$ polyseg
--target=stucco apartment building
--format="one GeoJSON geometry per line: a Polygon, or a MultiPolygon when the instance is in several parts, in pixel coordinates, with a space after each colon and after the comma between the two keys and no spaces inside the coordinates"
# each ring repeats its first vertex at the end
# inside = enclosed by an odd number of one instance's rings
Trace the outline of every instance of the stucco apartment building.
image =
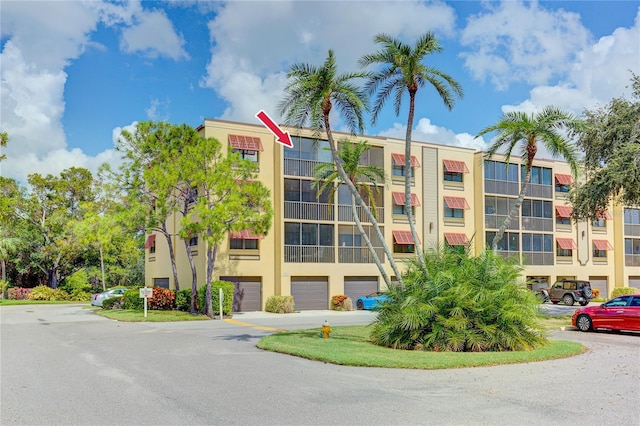
{"type": "MultiPolygon", "coordinates": [[[[271,231],[264,237],[253,236],[249,230],[229,235],[220,248],[215,267],[215,277],[237,283],[235,309],[241,311],[261,310],[270,295],[293,295],[297,310],[327,309],[331,295],[342,294],[355,298],[384,288],[384,283],[355,225],[347,188],[339,188],[332,204],[327,194],[320,194],[312,187],[315,165],[331,161],[326,141],[316,139],[310,129],[287,129],[292,135],[293,149],[280,145],[266,128],[259,125],[208,119],[198,129],[203,136],[215,138],[259,165],[258,179],[270,188],[275,214],[271,231]]],[[[378,221],[400,267],[413,256],[414,249],[404,208],[404,173],[412,173],[412,201],[417,231],[426,250],[440,244],[469,245],[472,251],[479,252],[488,244],[517,198],[523,173],[516,157],[508,167],[500,156],[486,162],[481,151],[414,141],[412,146],[411,171],[404,170],[404,140],[372,136],[353,136],[336,132],[336,140],[367,140],[372,148],[361,162],[384,167],[387,183],[379,186],[375,201],[378,221]]],[[[611,208],[598,221],[573,223],[570,219],[571,208],[564,199],[572,180],[567,164],[559,161],[537,160],[534,164],[531,183],[519,215],[513,220],[498,249],[504,256],[517,256],[524,266],[524,274],[534,289],[565,277],[589,280],[606,295],[616,286],[640,286],[640,209],[611,208]]],[[[166,241],[149,234],[146,241],[146,285],[174,288],[166,241]]],[[[174,241],[180,281],[183,287],[190,283],[190,270],[181,241],[174,241]]],[[[196,237],[190,240],[200,277],[206,276],[204,242],[196,237]]],[[[360,215],[375,247],[381,247],[365,215],[360,215]]],[[[169,219],[171,233],[175,235],[179,217],[169,219]]],[[[393,276],[390,266],[385,262],[388,275],[393,276]]],[[[378,248],[379,257],[384,258],[382,249],[378,248]]]]}

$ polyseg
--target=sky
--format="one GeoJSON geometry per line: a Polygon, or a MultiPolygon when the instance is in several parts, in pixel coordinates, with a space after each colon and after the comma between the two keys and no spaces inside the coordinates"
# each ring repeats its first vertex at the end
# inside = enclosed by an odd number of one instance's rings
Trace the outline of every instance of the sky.
{"type": "MultiPolygon", "coordinates": [[[[475,138],[476,134],[509,111],[536,112],[550,104],[576,114],[607,104],[613,97],[630,96],[631,71],[640,74],[640,1],[354,1],[119,1],[0,1],[0,6],[0,131],[9,133],[9,145],[1,151],[8,156],[0,165],[0,174],[26,183],[29,173],[56,174],[70,167],[84,167],[94,172],[104,161],[118,167],[120,155],[114,148],[121,130],[133,128],[137,122],[151,120],[200,126],[206,117],[259,124],[255,114],[262,109],[279,122],[277,105],[282,98],[288,68],[294,63],[322,64],[330,48],[335,51],[339,73],[361,70],[356,63],[361,56],[379,50],[373,36],[383,32],[412,45],[424,32],[433,31],[444,51],[427,56],[425,62],[456,79],[464,88],[464,95],[449,112],[433,88],[426,86],[417,93],[413,140],[484,150],[492,137],[475,138]]],[[[391,102],[385,106],[375,126],[369,124],[364,134],[405,138],[407,97],[398,117],[391,102]]],[[[337,115],[331,125],[337,130],[345,129],[337,115]]]]}

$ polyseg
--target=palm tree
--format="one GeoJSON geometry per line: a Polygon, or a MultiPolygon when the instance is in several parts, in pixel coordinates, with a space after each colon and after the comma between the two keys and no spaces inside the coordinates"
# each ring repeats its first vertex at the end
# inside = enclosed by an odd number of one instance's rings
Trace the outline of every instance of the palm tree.
{"type": "Polygon", "coordinates": [[[15,251],[18,247],[20,240],[17,238],[9,236],[5,228],[0,227],[0,281],[6,281],[6,260],[8,260],[11,253],[15,251]]]}
{"type": "Polygon", "coordinates": [[[287,76],[289,81],[285,89],[285,96],[279,105],[280,114],[284,117],[287,124],[301,127],[308,125],[316,131],[325,131],[335,166],[339,176],[357,202],[363,209],[383,245],[383,249],[396,276],[399,284],[402,284],[401,276],[375,217],[365,203],[342,166],[339,157],[330,124],[329,116],[334,104],[352,133],[364,133],[364,127],[363,113],[368,107],[368,99],[365,91],[354,84],[351,80],[369,77],[367,72],[356,72],[337,75],[334,53],[330,49],[327,57],[321,68],[308,64],[295,64],[290,67],[287,76]]]}
{"type": "Polygon", "coordinates": [[[552,106],[547,106],[540,113],[510,112],[505,113],[497,123],[480,131],[476,137],[481,136],[494,131],[498,132],[497,138],[485,154],[485,159],[490,159],[501,148],[505,148],[505,161],[507,165],[516,146],[521,143],[521,155],[526,172],[517,201],[502,224],[492,242],[492,248],[495,252],[505,231],[523,202],[531,176],[532,164],[538,149],[538,142],[541,142],[553,157],[561,157],[569,164],[573,177],[577,176],[578,166],[578,151],[576,147],[565,135],[571,135],[584,128],[583,121],[571,114],[552,106]]]}
{"type": "Polygon", "coordinates": [[[405,208],[420,265],[425,269],[425,263],[417,232],[414,225],[411,198],[411,176],[409,172],[411,165],[411,139],[415,108],[415,99],[418,89],[428,84],[434,87],[447,108],[451,111],[455,102],[455,96],[462,98],[463,90],[460,84],[451,77],[436,68],[425,65],[423,61],[427,55],[442,52],[442,47],[431,31],[418,38],[416,44],[412,47],[395,38],[385,34],[379,34],[375,36],[374,41],[383,46],[378,52],[364,56],[359,60],[359,64],[364,67],[372,64],[382,64],[383,68],[372,74],[365,87],[370,94],[377,92],[372,112],[372,124],[376,123],[378,116],[386,101],[393,92],[395,112],[399,116],[403,95],[406,88],[409,94],[409,108],[406,131],[405,144],[405,208]]]}
{"type": "MultiPolygon", "coordinates": [[[[339,150],[340,163],[344,169],[353,185],[367,194],[375,213],[375,201],[374,192],[378,192],[377,183],[384,183],[385,179],[384,169],[378,166],[360,164],[360,159],[370,148],[367,142],[363,140],[354,145],[348,141],[342,141],[339,150]]],[[[340,174],[333,163],[322,163],[315,168],[316,180],[313,185],[321,192],[328,191],[332,200],[342,181],[340,174]],[[337,182],[338,186],[333,184],[337,182]]],[[[355,197],[351,193],[351,205],[355,223],[367,246],[377,267],[385,282],[389,284],[390,280],[368,236],[363,227],[357,210],[355,197]]]]}

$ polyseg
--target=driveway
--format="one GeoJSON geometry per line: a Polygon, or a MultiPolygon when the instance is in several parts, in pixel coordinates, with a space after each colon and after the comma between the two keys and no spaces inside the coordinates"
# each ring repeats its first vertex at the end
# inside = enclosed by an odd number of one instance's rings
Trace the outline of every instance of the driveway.
{"type": "Polygon", "coordinates": [[[330,424],[539,425],[603,424],[640,425],[640,335],[566,331],[554,333],[554,338],[579,341],[589,348],[585,354],[567,359],[525,364],[481,368],[423,371],[336,366],[258,350],[254,344],[272,328],[320,327],[326,319],[333,325],[369,322],[373,315],[368,312],[308,312],[283,316],[263,313],[234,314],[234,323],[214,321],[175,323],[121,323],[98,317],[82,306],[56,305],[0,306],[1,424],[47,425],[52,424],[156,425],[255,424],[326,425],[330,424]]]}

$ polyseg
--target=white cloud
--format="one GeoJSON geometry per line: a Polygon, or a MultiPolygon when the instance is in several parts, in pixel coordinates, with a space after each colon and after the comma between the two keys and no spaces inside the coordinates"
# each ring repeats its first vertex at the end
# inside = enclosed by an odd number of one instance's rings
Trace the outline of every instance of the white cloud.
{"type": "Polygon", "coordinates": [[[150,106],[144,110],[149,120],[154,121],[169,121],[169,111],[170,101],[168,98],[163,101],[155,98],[150,101],[150,106]]]}
{"type": "Polygon", "coordinates": [[[214,20],[209,23],[211,37],[215,44],[212,50],[212,57],[201,85],[215,89],[218,95],[229,103],[222,118],[253,122],[257,111],[263,109],[276,117],[276,106],[282,96],[285,80],[285,71],[291,63],[304,62],[320,65],[324,60],[329,49],[334,49],[340,73],[357,69],[357,58],[376,49],[372,39],[375,34],[383,32],[407,39],[410,43],[427,29],[434,31],[440,39],[453,36],[455,13],[451,7],[442,3],[400,2],[280,2],[231,2],[224,5],[214,20]]]}
{"type": "MultiPolygon", "coordinates": [[[[0,102],[2,118],[0,131],[8,132],[10,140],[6,149],[7,159],[2,162],[2,175],[15,178],[25,184],[28,173],[57,174],[64,169],[73,166],[86,167],[93,172],[104,161],[117,162],[116,151],[108,150],[95,156],[88,156],[79,149],[68,147],[62,123],[65,107],[64,90],[67,79],[65,68],[82,54],[88,46],[99,48],[104,47],[91,41],[90,36],[100,21],[108,26],[124,26],[122,46],[130,52],[140,52],[153,56],[164,56],[175,59],[189,57],[183,49],[184,40],[175,31],[164,12],[143,10],[139,1],[120,4],[98,2],[11,1],[2,3],[1,26],[4,45],[0,54],[1,70],[0,102]]],[[[160,116],[163,104],[160,102],[148,112],[160,116]]]]}
{"type": "Polygon", "coordinates": [[[584,27],[578,14],[560,9],[552,11],[540,7],[537,2],[504,1],[498,4],[485,2],[486,11],[468,19],[461,35],[461,44],[471,49],[461,53],[467,67],[474,77],[482,81],[489,79],[494,86],[500,90],[506,90],[512,82],[521,82],[536,85],[543,85],[555,78],[566,76],[570,70],[570,64],[576,59],[576,52],[583,51],[590,39],[590,34],[584,27]]]}
{"type": "MultiPolygon", "coordinates": [[[[485,150],[488,146],[482,137],[478,138],[467,133],[462,133],[456,134],[451,130],[432,124],[429,118],[420,118],[416,126],[412,131],[412,140],[438,144],[454,146],[475,149],[480,151],[485,150]]],[[[395,122],[391,128],[382,131],[377,135],[405,140],[406,135],[406,125],[395,122]]]]}
{"type": "Polygon", "coordinates": [[[177,34],[171,22],[163,11],[141,11],[135,15],[135,24],[122,30],[122,36],[120,45],[122,50],[127,53],[141,53],[151,58],[155,58],[159,56],[164,56],[174,60],[185,59],[189,59],[189,56],[183,47],[185,43],[184,39],[181,35],[177,34]]]}

